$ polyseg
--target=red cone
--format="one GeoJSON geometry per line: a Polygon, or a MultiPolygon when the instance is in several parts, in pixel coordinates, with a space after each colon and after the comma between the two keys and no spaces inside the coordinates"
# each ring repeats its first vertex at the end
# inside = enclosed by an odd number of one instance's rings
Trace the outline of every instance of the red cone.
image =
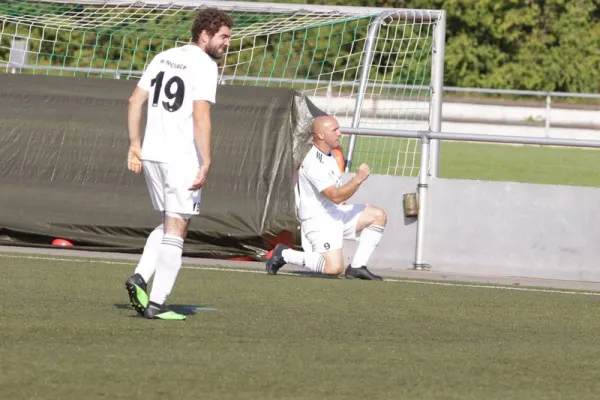
{"type": "Polygon", "coordinates": [[[68,240],[60,238],[57,238],[52,241],[52,245],[56,246],[65,247],[73,247],[74,245],[73,243],[68,240]]]}

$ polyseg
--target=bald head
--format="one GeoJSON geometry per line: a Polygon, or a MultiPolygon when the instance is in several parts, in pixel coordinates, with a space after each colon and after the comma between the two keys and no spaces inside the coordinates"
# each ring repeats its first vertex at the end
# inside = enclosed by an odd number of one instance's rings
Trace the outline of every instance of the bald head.
{"type": "Polygon", "coordinates": [[[311,129],[312,129],[313,136],[317,135],[318,133],[323,131],[324,129],[329,128],[333,125],[337,125],[337,122],[335,118],[330,116],[319,116],[314,119],[311,129]]]}
{"type": "Polygon", "coordinates": [[[324,152],[328,154],[331,150],[331,149],[339,146],[339,141],[342,135],[340,131],[338,122],[334,117],[328,116],[320,116],[315,118],[311,128],[315,145],[324,152]]]}

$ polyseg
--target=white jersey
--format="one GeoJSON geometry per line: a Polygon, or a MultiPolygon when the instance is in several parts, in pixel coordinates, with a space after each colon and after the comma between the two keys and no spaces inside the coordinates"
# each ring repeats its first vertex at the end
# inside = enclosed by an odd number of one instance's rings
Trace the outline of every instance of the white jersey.
{"type": "Polygon", "coordinates": [[[194,138],[193,115],[193,101],[202,100],[215,104],[215,100],[218,75],[218,68],[216,62],[200,48],[194,45],[186,45],[181,47],[173,48],[160,53],[151,61],[139,82],[138,86],[149,93],[146,129],[142,149],[142,160],[166,163],[184,163],[202,165],[202,160],[196,149],[194,138]]]}
{"type": "Polygon", "coordinates": [[[299,170],[297,188],[298,217],[302,221],[327,213],[332,214],[338,211],[338,205],[331,201],[320,192],[331,186],[341,187],[342,183],[342,178],[340,170],[335,158],[322,152],[314,145],[304,158],[299,170]]]}

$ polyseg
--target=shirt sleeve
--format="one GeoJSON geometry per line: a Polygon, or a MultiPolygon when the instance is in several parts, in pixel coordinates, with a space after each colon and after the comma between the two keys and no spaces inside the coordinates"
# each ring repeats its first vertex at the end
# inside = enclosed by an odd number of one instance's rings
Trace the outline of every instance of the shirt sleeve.
{"type": "Polygon", "coordinates": [[[199,67],[197,71],[192,72],[192,100],[203,100],[214,104],[216,100],[216,94],[218,75],[218,68],[216,63],[210,60],[201,59],[198,63],[199,67]]]}
{"type": "Polygon", "coordinates": [[[316,188],[318,192],[321,192],[328,187],[336,185],[336,178],[330,174],[328,170],[321,164],[316,164],[307,168],[303,168],[305,176],[312,186],[316,188]]]}
{"type": "Polygon", "coordinates": [[[156,58],[154,58],[147,67],[137,85],[137,86],[146,91],[149,92],[151,91],[151,80],[154,79],[155,71],[156,58]]]}

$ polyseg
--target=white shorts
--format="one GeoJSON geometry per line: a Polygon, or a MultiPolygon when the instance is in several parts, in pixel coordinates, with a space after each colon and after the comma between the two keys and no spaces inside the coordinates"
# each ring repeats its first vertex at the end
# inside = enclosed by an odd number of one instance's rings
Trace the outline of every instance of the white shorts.
{"type": "Polygon", "coordinates": [[[143,161],[143,171],[154,209],[158,211],[174,217],[186,218],[190,218],[194,215],[198,215],[200,210],[200,204],[201,190],[194,191],[188,190],[198,174],[198,166],[186,164],[185,165],[161,163],[152,161],[143,161]]]}
{"type": "Polygon", "coordinates": [[[323,253],[328,251],[342,249],[343,240],[357,240],[356,231],[357,225],[361,212],[366,208],[366,204],[353,204],[351,205],[342,205],[338,207],[338,211],[334,214],[325,214],[301,222],[302,233],[310,244],[313,252],[323,253]]]}

